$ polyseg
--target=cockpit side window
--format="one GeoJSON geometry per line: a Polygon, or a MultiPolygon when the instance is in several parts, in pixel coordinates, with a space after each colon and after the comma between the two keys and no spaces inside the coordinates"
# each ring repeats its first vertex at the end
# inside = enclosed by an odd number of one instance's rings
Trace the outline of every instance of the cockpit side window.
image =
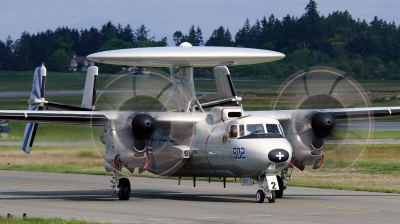
{"type": "Polygon", "coordinates": [[[245,135],[245,130],[244,132],[245,128],[244,130],[244,125],[239,125],[239,137],[241,137],[245,135]]]}
{"type": "Polygon", "coordinates": [[[246,127],[247,133],[245,134],[254,133],[265,133],[263,124],[247,124],[246,127]]]}
{"type": "Polygon", "coordinates": [[[229,133],[229,137],[232,138],[236,138],[238,135],[238,130],[237,125],[232,125],[229,133]]]}
{"type": "Polygon", "coordinates": [[[275,133],[280,134],[280,132],[278,128],[277,124],[266,124],[267,132],[270,133],[275,133]]]}
{"type": "Polygon", "coordinates": [[[281,130],[281,134],[284,138],[285,136],[285,134],[284,134],[282,126],[280,124],[278,125],[280,132],[281,130]]]}
{"type": "Polygon", "coordinates": [[[275,133],[280,135],[284,137],[284,134],[281,126],[279,125],[281,124],[266,124],[267,132],[270,133],[275,133]]]}

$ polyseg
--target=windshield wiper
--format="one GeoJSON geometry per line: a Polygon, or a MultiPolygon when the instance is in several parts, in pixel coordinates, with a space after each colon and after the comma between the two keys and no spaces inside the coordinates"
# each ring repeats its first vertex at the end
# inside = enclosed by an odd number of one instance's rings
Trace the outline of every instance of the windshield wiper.
{"type": "Polygon", "coordinates": [[[262,130],[258,130],[254,132],[251,132],[245,135],[240,137],[240,138],[248,136],[254,134],[264,131],[262,130]]]}
{"type": "Polygon", "coordinates": [[[283,135],[278,132],[274,131],[270,132],[267,133],[269,134],[274,134],[279,135],[283,137],[283,135]]]}

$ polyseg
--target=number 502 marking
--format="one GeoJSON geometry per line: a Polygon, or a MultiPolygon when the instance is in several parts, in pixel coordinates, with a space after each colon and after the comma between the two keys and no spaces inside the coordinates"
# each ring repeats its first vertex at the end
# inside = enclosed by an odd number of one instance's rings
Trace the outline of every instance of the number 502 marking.
{"type": "Polygon", "coordinates": [[[241,147],[243,148],[233,148],[233,155],[234,159],[245,159],[245,148],[241,147]]]}

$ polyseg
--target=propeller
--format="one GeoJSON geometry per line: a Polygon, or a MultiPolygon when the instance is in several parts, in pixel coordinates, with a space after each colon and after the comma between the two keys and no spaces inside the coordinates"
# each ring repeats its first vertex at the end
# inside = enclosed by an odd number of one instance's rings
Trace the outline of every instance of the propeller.
{"type": "MultiPolygon", "coordinates": [[[[152,112],[161,112],[168,113],[172,111],[179,111],[178,105],[183,103],[176,99],[177,94],[184,101],[188,102],[191,99],[185,97],[187,94],[182,86],[177,88],[168,74],[162,71],[154,69],[142,69],[145,71],[138,73],[128,73],[121,75],[112,75],[105,83],[104,88],[99,92],[96,105],[96,109],[103,110],[114,111],[116,118],[111,128],[113,132],[113,139],[114,145],[106,146],[116,151],[121,150],[132,155],[139,160],[143,161],[144,168],[163,176],[171,175],[185,164],[184,159],[171,158],[171,147],[182,144],[190,146],[191,142],[193,142],[194,134],[193,126],[185,129],[185,133],[181,131],[181,127],[178,127],[174,124],[167,124],[163,123],[162,127],[158,124],[152,116],[152,112]]],[[[103,144],[106,144],[106,135],[107,130],[98,130],[96,127],[92,127],[92,136],[95,141],[100,131],[103,144]]],[[[101,155],[108,153],[103,150],[98,150],[101,155]]],[[[96,144],[96,148],[103,148],[104,145],[96,144]]]]}
{"type": "Polygon", "coordinates": [[[277,110],[285,109],[294,110],[291,120],[287,123],[285,132],[286,136],[291,142],[295,150],[295,154],[293,164],[300,169],[303,170],[306,165],[311,165],[315,169],[320,168],[324,161],[324,166],[313,173],[320,172],[330,169],[330,173],[342,171],[348,168],[360,158],[371,137],[373,128],[373,118],[371,117],[364,122],[362,127],[364,136],[359,136],[360,131],[355,129],[353,124],[355,121],[347,119],[335,120],[330,113],[320,111],[320,109],[360,107],[369,107],[370,103],[366,93],[358,83],[343,72],[333,68],[327,67],[311,67],[311,68],[299,71],[288,78],[280,87],[272,109],[277,110]],[[350,148],[346,141],[349,139],[358,139],[358,145],[350,148]],[[338,138],[341,140],[331,141],[338,138]]]}

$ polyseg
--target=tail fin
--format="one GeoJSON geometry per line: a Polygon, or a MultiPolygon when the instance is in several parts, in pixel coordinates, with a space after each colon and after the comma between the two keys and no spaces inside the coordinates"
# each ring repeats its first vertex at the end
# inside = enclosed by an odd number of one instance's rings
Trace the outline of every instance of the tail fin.
{"type": "MultiPolygon", "coordinates": [[[[46,69],[42,63],[42,66],[37,68],[34,73],[33,83],[30,98],[28,102],[29,106],[28,109],[34,111],[42,110],[44,103],[45,82],[46,76],[46,69]]],[[[22,150],[26,153],[29,154],[31,150],[34,140],[36,132],[38,125],[37,123],[27,123],[25,129],[24,137],[22,146],[22,150]]]]}
{"type": "Polygon", "coordinates": [[[82,101],[82,107],[90,109],[95,109],[96,93],[96,83],[98,72],[98,67],[96,66],[90,66],[87,71],[86,81],[85,84],[82,101]]]}
{"type": "Polygon", "coordinates": [[[218,66],[213,69],[216,85],[219,98],[223,99],[236,97],[236,92],[234,88],[233,83],[231,79],[230,73],[227,67],[225,66],[218,66]]]}
{"type": "MultiPolygon", "coordinates": [[[[214,73],[215,81],[219,98],[221,98],[220,100],[204,103],[201,104],[201,108],[205,109],[217,106],[238,106],[240,101],[243,99],[239,96],[238,97],[234,88],[233,83],[231,79],[229,69],[225,66],[217,66],[213,69],[214,73]]],[[[195,105],[195,109],[197,110],[200,108],[196,106],[195,105]]]]}
{"type": "Polygon", "coordinates": [[[228,68],[225,66],[218,66],[213,69],[214,73],[215,81],[219,98],[221,98],[222,99],[218,100],[201,104],[201,107],[205,109],[206,108],[210,108],[210,107],[227,105],[234,106],[238,106],[240,101],[243,99],[241,97],[237,96],[228,68]]]}

